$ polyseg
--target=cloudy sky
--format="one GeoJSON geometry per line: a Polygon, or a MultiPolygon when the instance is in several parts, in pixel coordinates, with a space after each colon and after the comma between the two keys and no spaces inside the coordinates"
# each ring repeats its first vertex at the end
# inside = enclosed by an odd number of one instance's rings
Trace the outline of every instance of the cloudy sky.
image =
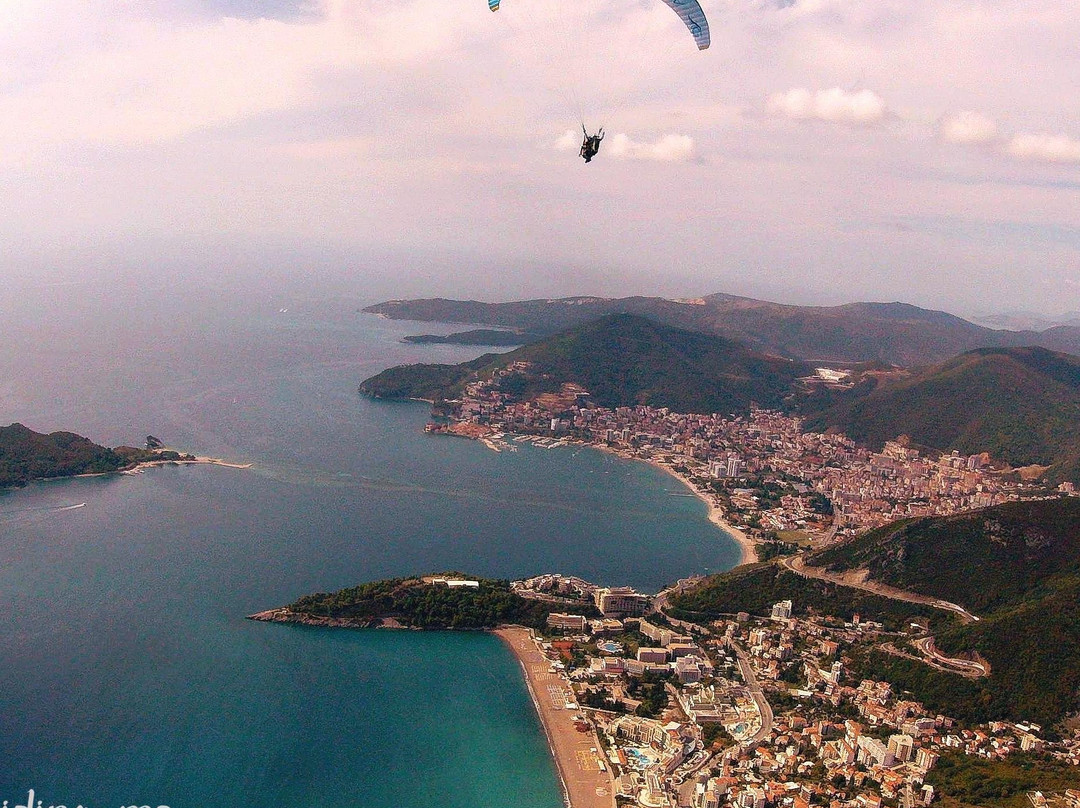
{"type": "Polygon", "coordinates": [[[725,291],[797,302],[897,299],[967,313],[1026,308],[1049,313],[1080,308],[1080,19],[1073,3],[1017,0],[703,0],[713,47],[700,53],[677,17],[659,0],[505,0],[496,15],[475,0],[2,0],[0,15],[0,274],[43,282],[74,279],[120,266],[147,279],[167,271],[219,277],[264,266],[279,273],[342,274],[365,297],[441,294],[492,299],[565,293],[692,295],[725,291]],[[576,154],[582,120],[609,133],[598,159],[586,167],[576,154]]]}

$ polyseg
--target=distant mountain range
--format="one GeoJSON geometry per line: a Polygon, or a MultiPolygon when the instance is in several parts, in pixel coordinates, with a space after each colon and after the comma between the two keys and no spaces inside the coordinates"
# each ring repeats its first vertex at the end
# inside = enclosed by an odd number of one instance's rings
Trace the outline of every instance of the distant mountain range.
{"type": "Polygon", "coordinates": [[[525,398],[556,391],[567,381],[582,385],[602,407],[651,404],[685,412],[743,413],[754,405],[804,414],[807,427],[816,431],[839,430],[873,449],[904,434],[921,446],[942,451],[954,449],[971,454],[984,451],[1015,466],[1050,465],[1052,479],[1080,480],[1080,358],[1040,348],[979,348],[917,372],[876,363],[852,366],[849,389],[805,385],[797,380],[814,373],[810,363],[768,356],[734,340],[664,325],[643,316],[616,313],[585,322],[505,354],[489,354],[460,365],[416,365],[393,367],[362,383],[361,392],[377,397],[437,400],[458,397],[468,380],[484,378],[520,359],[535,366],[527,381],[519,380],[514,393],[525,398]]]}
{"type": "Polygon", "coordinates": [[[938,363],[963,352],[982,347],[1038,346],[1071,353],[1080,353],[1080,327],[1063,325],[1042,331],[1015,331],[988,328],[947,313],[900,303],[855,303],[838,306],[794,306],[722,294],[691,300],[672,300],[654,297],[603,298],[578,297],[497,303],[435,299],[387,301],[364,309],[390,318],[435,322],[455,322],[512,328],[538,335],[550,334],[614,313],[634,313],[673,327],[717,335],[741,342],[756,351],[804,361],[842,363],[881,361],[908,367],[938,363]]]}
{"type": "Polygon", "coordinates": [[[616,313],[598,318],[505,354],[488,355],[460,366],[426,365],[392,368],[362,383],[361,392],[380,397],[441,399],[456,395],[464,383],[473,378],[483,378],[520,360],[533,365],[527,377],[522,377],[515,392],[525,397],[558,390],[562,383],[575,382],[588,390],[596,403],[608,407],[646,404],[688,412],[734,412],[748,410],[751,404],[778,408],[791,396],[795,380],[812,370],[804,363],[759,354],[739,343],[712,335],[673,328],[639,316],[616,313]]]}
{"type": "Polygon", "coordinates": [[[979,348],[917,373],[867,374],[850,392],[838,394],[836,403],[823,407],[808,418],[807,427],[819,430],[838,429],[859,442],[876,447],[904,433],[918,444],[943,450],[956,449],[965,453],[987,452],[1014,465],[1037,464],[1055,466],[1054,476],[1075,479],[1080,467],[1080,357],[1039,348],[979,348]]]}
{"type": "Polygon", "coordinates": [[[942,709],[978,713],[987,717],[1027,718],[1049,725],[1080,708],[1080,498],[1012,503],[965,514],[895,523],[816,554],[807,561],[834,570],[866,569],[873,580],[960,604],[981,617],[979,621],[939,632],[936,644],[947,653],[979,652],[991,665],[991,677],[973,682],[948,674],[939,674],[918,663],[885,659],[891,679],[942,709]]]}
{"type": "Polygon", "coordinates": [[[1080,311],[1069,312],[1053,317],[1026,311],[1011,311],[1002,313],[981,315],[970,319],[977,324],[996,329],[1043,331],[1058,326],[1080,326],[1080,311]]]}

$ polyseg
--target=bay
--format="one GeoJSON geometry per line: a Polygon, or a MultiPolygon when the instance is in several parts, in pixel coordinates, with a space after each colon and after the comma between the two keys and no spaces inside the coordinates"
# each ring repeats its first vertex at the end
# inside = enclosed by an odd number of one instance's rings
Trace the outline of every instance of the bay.
{"type": "Polygon", "coordinates": [[[423,434],[426,405],[367,401],[356,393],[358,381],[384,367],[406,361],[459,361],[476,356],[476,348],[405,345],[402,335],[439,328],[360,315],[355,297],[300,287],[279,298],[262,292],[61,288],[29,289],[0,324],[0,422],[20,421],[38,430],[70,429],[107,444],[139,444],[148,433],[186,450],[254,463],[251,469],[167,467],[140,474],[50,482],[0,494],[0,654],[6,673],[0,696],[0,798],[16,803],[33,787],[46,804],[210,806],[509,806],[556,808],[561,801],[552,764],[516,664],[497,639],[479,634],[322,631],[251,623],[243,616],[296,598],[386,576],[454,569],[504,578],[556,570],[651,591],[687,573],[731,567],[739,557],[734,543],[705,520],[705,507],[661,471],[590,450],[534,448],[495,453],[475,442],[423,434]]]}

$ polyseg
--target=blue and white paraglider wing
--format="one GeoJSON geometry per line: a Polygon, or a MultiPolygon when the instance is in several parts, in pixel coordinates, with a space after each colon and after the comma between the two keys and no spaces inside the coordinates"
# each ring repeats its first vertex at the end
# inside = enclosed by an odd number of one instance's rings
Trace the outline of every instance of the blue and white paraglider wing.
{"type": "Polygon", "coordinates": [[[698,0],[664,0],[665,3],[677,13],[693,36],[699,50],[707,49],[711,43],[708,22],[702,10],[698,0]]]}

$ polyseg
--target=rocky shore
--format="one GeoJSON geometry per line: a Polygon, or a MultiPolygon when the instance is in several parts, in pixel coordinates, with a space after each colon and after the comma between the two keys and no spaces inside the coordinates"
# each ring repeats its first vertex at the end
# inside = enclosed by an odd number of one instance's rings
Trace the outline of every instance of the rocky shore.
{"type": "Polygon", "coordinates": [[[388,618],[376,618],[372,619],[321,617],[295,612],[285,607],[281,607],[248,615],[246,619],[263,622],[294,624],[316,627],[349,628],[404,628],[398,622],[388,618]]]}

